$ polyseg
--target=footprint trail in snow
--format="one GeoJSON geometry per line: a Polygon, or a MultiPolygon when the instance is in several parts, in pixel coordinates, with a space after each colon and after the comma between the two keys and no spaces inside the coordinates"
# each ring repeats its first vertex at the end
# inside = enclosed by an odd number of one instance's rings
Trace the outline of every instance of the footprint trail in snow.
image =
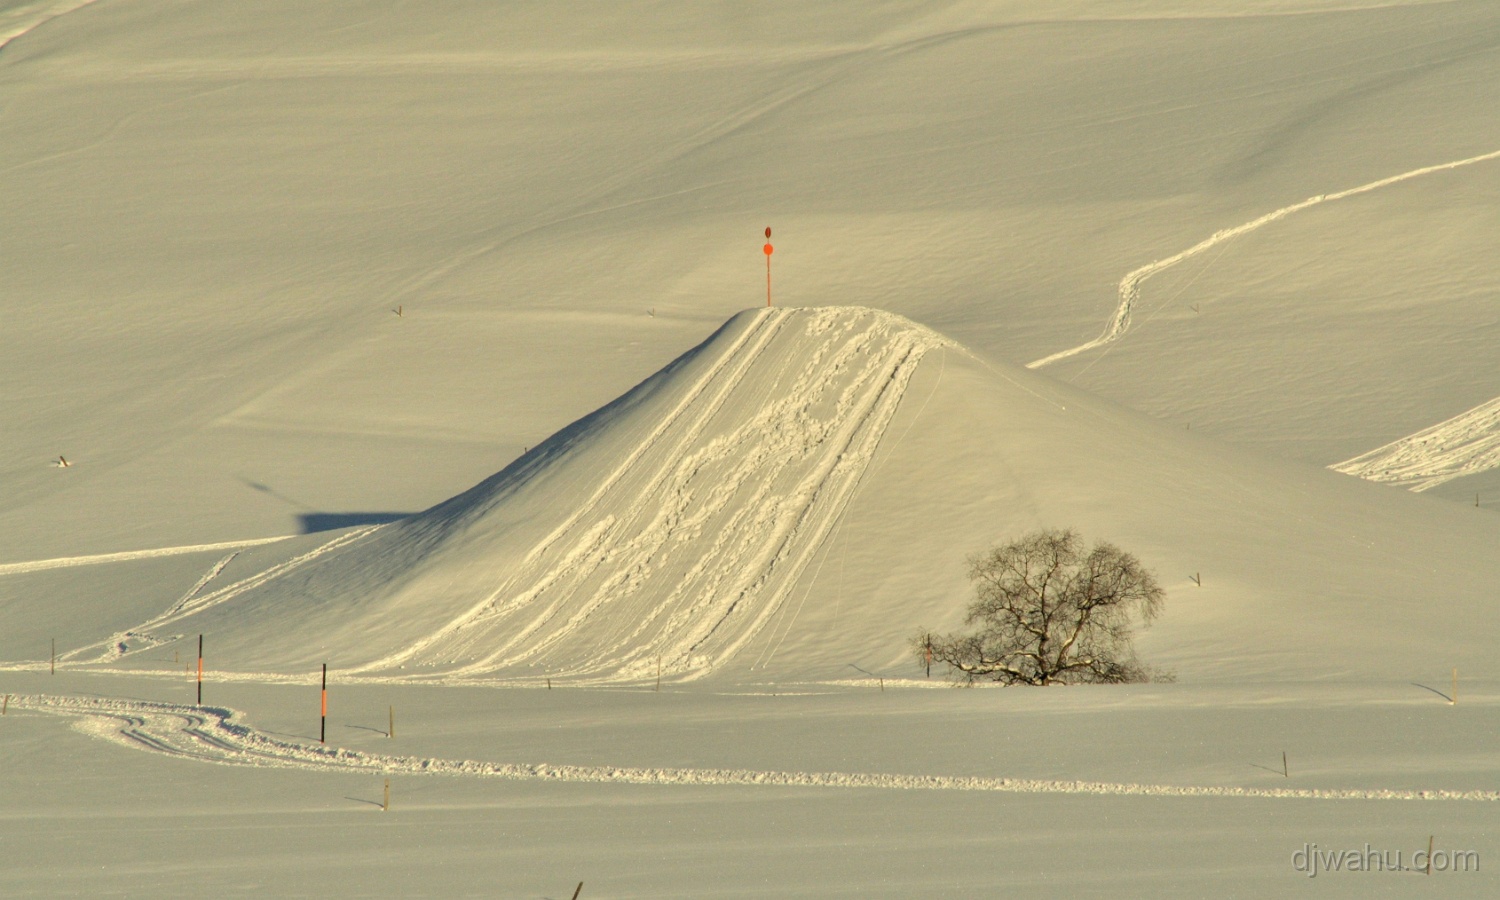
{"type": "MultiPolygon", "coordinates": [[[[1450,480],[1500,466],[1500,397],[1438,424],[1328,468],[1373,481],[1391,483],[1421,492],[1450,480]]],[[[1293,214],[1324,203],[1363,194],[1415,178],[1500,158],[1500,150],[1413,170],[1331,194],[1320,194],[1278,209],[1243,224],[1219,231],[1181,252],[1133,270],[1118,285],[1119,304],[1101,336],[1026,364],[1032,370],[1116,342],[1129,330],[1143,281],[1215,246],[1244,235],[1293,214]]]]}
{"type": "Polygon", "coordinates": [[[1129,796],[1327,800],[1397,800],[1500,801],[1500,791],[1282,788],[1249,788],[877,773],[808,772],[713,768],[592,766],[502,763],[386,755],[280,740],[236,721],[240,714],[227,708],[43,695],[12,697],[10,709],[75,718],[79,732],[122,746],[214,764],[323,771],[362,771],[392,775],[429,775],[516,780],[686,786],[741,786],[1110,795],[1129,796]]]}

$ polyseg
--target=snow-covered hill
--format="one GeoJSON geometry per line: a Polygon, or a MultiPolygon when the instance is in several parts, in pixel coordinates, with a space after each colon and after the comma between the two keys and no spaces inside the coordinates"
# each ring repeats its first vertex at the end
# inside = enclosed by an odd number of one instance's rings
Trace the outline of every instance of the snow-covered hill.
{"type": "Polygon", "coordinates": [[[112,665],[185,635],[211,634],[216,668],[269,674],[302,672],[331,660],[341,672],[374,676],[596,681],[691,680],[713,673],[751,680],[855,674],[849,667],[902,671],[905,639],[921,625],[953,625],[966,602],[962,557],[1034,527],[1073,526],[1141,553],[1171,588],[1166,616],[1145,643],[1154,658],[1192,678],[1316,679],[1494,663],[1500,613],[1486,598],[1500,579],[1500,560],[1486,551],[1500,539],[1500,526],[1489,513],[1418,498],[1303,465],[1264,460],[1158,423],[1009,364],[989,361],[902,317],[859,307],[748,310],[626,395],[566,428],[478,486],[393,525],[347,530],[291,556],[275,547],[247,548],[235,579],[221,561],[165,612],[91,647],[69,648],[68,660],[112,665]]]}
{"type": "Polygon", "coordinates": [[[1500,566],[1500,270],[1495,263],[1500,176],[1500,5],[1490,0],[981,0],[547,3],[462,0],[0,0],[0,773],[0,895],[139,895],[174,891],[205,872],[224,893],[449,896],[607,897],[988,896],[996,887],[1084,896],[1285,896],[1299,848],[1477,849],[1484,874],[1319,874],[1320,892],[1361,897],[1420,881],[1449,895],[1496,896],[1494,758],[1500,566]],[[1179,683],[1057,690],[928,691],[904,645],[915,628],[957,626],[967,595],[964,556],[1040,526],[1069,526],[1137,553],[1167,586],[1166,612],[1137,642],[1142,660],[1177,672],[1179,683]],[[765,226],[775,227],[775,309],[765,310],[765,226]],[[197,634],[207,636],[206,710],[194,710],[197,634]],[[331,664],[326,747],[316,714],[321,663],[331,664]],[[381,772],[393,781],[394,809],[378,814],[381,772]]]}

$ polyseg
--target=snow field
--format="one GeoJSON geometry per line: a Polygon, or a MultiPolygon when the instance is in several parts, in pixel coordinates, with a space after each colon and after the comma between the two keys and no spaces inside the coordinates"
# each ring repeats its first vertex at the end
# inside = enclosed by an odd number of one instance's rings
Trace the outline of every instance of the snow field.
{"type": "MultiPolygon", "coordinates": [[[[1,723],[0,895],[140,896],[208,882],[220,893],[558,897],[584,879],[584,897],[987,897],[1004,888],[1073,896],[1287,896],[1299,847],[1476,847],[1492,863],[1499,526],[1490,511],[1438,501],[1494,479],[1493,253],[1500,17],[1489,0],[1025,0],[1002,3],[675,5],[102,2],[0,2],[0,222],[7,251],[0,295],[0,690],[21,691],[1,723]],[[964,555],[1033,528],[1060,525],[1138,552],[1169,587],[1167,614],[1138,640],[1143,659],[1179,672],[1179,685],[1037,692],[907,690],[909,630],[958,624],[964,555]],[[749,312],[637,389],[628,390],[763,292],[760,228],[775,225],[778,310],[749,312]],[[212,708],[198,710],[174,648],[208,634],[212,708]],[[306,519],[417,512],[387,526],[273,541],[306,519]],[[313,672],[326,660],[338,675],[331,747],[317,747],[313,672]],[[365,815],[390,772],[401,776],[395,815],[365,815]],[[1323,471],[1338,468],[1426,491],[1423,497],[1323,471]],[[1029,373],[1011,365],[1075,345],[1081,350],[1029,373]],[[1457,707],[1439,697],[1455,664],[1465,679],[1457,707]],[[55,635],[64,666],[51,678],[43,654],[55,635]],[[378,734],[393,700],[404,737],[378,734]]],[[[1319,877],[1320,893],[1362,897],[1412,886],[1494,897],[1491,865],[1474,878],[1319,877]]]]}

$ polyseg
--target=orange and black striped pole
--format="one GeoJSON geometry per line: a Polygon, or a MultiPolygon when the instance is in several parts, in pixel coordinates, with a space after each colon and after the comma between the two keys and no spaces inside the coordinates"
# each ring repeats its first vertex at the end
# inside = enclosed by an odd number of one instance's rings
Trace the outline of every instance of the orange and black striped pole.
{"type": "Polygon", "coordinates": [[[320,729],[320,743],[326,743],[327,692],[327,665],[325,662],[322,666],[321,720],[320,729]]]}
{"type": "Polygon", "coordinates": [[[770,241],[772,232],[769,226],[765,230],[766,243],[763,248],[763,252],[766,258],[767,276],[767,305],[769,308],[772,304],[771,289],[771,258],[774,248],[770,241]]]}
{"type": "Polygon", "coordinates": [[[203,659],[203,634],[199,635],[199,643],[197,665],[197,705],[202,706],[203,659]]]}

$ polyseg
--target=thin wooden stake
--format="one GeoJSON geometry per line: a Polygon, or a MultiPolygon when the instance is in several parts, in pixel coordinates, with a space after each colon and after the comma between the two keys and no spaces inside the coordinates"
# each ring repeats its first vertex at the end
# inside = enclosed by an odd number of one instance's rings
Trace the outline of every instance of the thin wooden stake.
{"type": "Polygon", "coordinates": [[[384,784],[384,795],[382,807],[383,812],[388,811],[390,807],[390,781],[387,777],[384,784]]]}
{"type": "Polygon", "coordinates": [[[1432,872],[1432,860],[1434,845],[1434,836],[1429,836],[1429,845],[1427,857],[1426,874],[1430,876],[1432,872]]]}
{"type": "Polygon", "coordinates": [[[883,676],[880,676],[878,680],[879,680],[880,692],[884,692],[883,676]]]}
{"type": "Polygon", "coordinates": [[[1283,770],[1284,778],[1289,778],[1289,773],[1287,759],[1287,755],[1285,751],[1283,751],[1283,770]]]}
{"type": "Polygon", "coordinates": [[[772,307],[771,282],[771,256],[773,252],[773,247],[770,242],[771,236],[771,228],[768,226],[765,231],[766,242],[763,248],[763,252],[766,258],[767,307],[772,307]]]}
{"type": "Polygon", "coordinates": [[[547,677],[546,682],[547,688],[549,691],[552,689],[552,685],[550,677],[547,677]]]}
{"type": "Polygon", "coordinates": [[[1201,587],[1201,571],[1200,573],[1196,573],[1192,576],[1189,577],[1193,580],[1197,586],[1201,587]]]}
{"type": "Polygon", "coordinates": [[[320,743],[326,743],[327,692],[327,665],[325,662],[322,666],[321,716],[320,725],[320,743]]]}
{"type": "Polygon", "coordinates": [[[583,886],[583,882],[581,880],[578,885],[572,898],[572,900],[578,900],[581,890],[583,886]]]}
{"type": "Polygon", "coordinates": [[[4,698],[3,705],[0,705],[0,715],[5,715],[8,710],[8,702],[10,695],[6,694],[4,698]]]}

